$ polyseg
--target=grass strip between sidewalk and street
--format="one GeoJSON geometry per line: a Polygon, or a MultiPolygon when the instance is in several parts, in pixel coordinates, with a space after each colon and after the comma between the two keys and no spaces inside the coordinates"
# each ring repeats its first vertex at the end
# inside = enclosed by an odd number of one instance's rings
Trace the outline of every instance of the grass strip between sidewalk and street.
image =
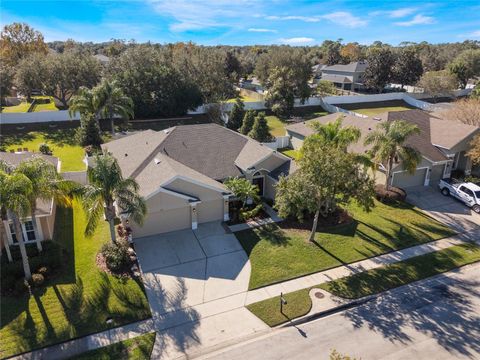
{"type": "Polygon", "coordinates": [[[147,334],[141,335],[134,338],[93,350],[89,351],[74,357],[70,360],[111,360],[144,359],[150,359],[155,341],[156,333],[152,332],[147,334]]]}
{"type": "Polygon", "coordinates": [[[284,294],[287,304],[283,306],[283,315],[280,311],[280,300],[279,296],[248,305],[247,308],[255,315],[271,327],[279,325],[293,319],[306,315],[310,311],[312,304],[308,292],[313,288],[320,288],[340,297],[350,299],[356,299],[375,294],[452,270],[465,265],[480,261],[480,247],[474,244],[466,243],[430,253],[418,256],[402,261],[335,280],[312,287],[284,294]]]}

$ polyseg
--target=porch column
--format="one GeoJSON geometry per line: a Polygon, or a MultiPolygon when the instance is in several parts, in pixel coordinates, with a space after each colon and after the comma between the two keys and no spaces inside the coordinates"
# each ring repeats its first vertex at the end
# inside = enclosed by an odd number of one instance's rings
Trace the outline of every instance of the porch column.
{"type": "Polygon", "coordinates": [[[36,221],[36,225],[34,228],[36,240],[37,239],[41,241],[45,240],[43,234],[44,234],[43,231],[40,219],[37,216],[35,220],[36,221]]]}
{"type": "Polygon", "coordinates": [[[191,226],[192,230],[194,230],[198,228],[198,222],[197,217],[198,219],[197,212],[197,206],[198,202],[192,202],[191,204],[190,202],[191,210],[191,226]]]}
{"type": "Polygon", "coordinates": [[[224,213],[223,220],[226,221],[230,220],[229,217],[229,195],[224,195],[223,198],[224,202],[224,206],[223,207],[224,213]]]}
{"type": "Polygon", "coordinates": [[[471,160],[470,157],[466,157],[465,170],[465,175],[469,176],[470,174],[471,176],[472,162],[471,160]]]}

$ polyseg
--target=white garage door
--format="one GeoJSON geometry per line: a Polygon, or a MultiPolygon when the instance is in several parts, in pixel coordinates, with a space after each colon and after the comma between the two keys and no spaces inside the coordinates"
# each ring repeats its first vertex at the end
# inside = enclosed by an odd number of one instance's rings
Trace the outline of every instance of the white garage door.
{"type": "Polygon", "coordinates": [[[185,206],[185,207],[170,209],[152,213],[147,213],[147,216],[142,227],[134,228],[134,234],[135,238],[173,231],[184,229],[191,229],[191,219],[190,206],[185,206]]]}
{"type": "Polygon", "coordinates": [[[394,175],[392,183],[393,186],[401,188],[406,188],[416,186],[424,186],[425,177],[427,169],[423,168],[424,169],[417,169],[415,173],[411,174],[407,171],[396,173],[394,175]]]}
{"type": "Polygon", "coordinates": [[[223,198],[217,200],[207,201],[203,201],[197,205],[198,222],[201,223],[213,221],[223,220],[223,198]]]}

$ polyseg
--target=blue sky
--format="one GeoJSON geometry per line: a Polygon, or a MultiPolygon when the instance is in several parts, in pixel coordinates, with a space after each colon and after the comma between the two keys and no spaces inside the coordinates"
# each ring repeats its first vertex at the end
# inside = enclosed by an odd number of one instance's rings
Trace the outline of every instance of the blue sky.
{"type": "Polygon", "coordinates": [[[73,39],[79,41],[107,41],[113,38],[129,40],[134,39],[139,42],[149,41],[162,43],[188,41],[207,45],[226,44],[230,45],[267,44],[311,45],[319,44],[324,40],[342,38],[345,43],[355,41],[366,44],[378,40],[395,45],[403,41],[428,41],[434,43],[462,41],[466,39],[480,40],[480,2],[467,0],[433,1],[377,1],[369,0],[357,1],[241,0],[217,0],[207,1],[185,0],[82,0],[44,1],[2,0],[0,7],[0,25],[4,25],[16,21],[26,22],[42,32],[47,41],[73,39]]]}

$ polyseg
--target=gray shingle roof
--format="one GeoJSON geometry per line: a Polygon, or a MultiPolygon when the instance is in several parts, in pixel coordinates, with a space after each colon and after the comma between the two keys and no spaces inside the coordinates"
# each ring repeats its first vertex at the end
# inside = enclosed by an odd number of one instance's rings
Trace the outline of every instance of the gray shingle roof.
{"type": "Polygon", "coordinates": [[[337,83],[352,83],[352,80],[351,80],[347,77],[343,75],[333,74],[322,74],[321,80],[324,80],[337,83]]]}
{"type": "Polygon", "coordinates": [[[40,157],[48,161],[54,165],[57,170],[58,167],[59,159],[56,157],[39,153],[27,152],[18,153],[4,152],[0,152],[0,159],[14,166],[18,165],[22,162],[26,160],[30,159],[34,157],[40,157]]]}
{"type": "Polygon", "coordinates": [[[323,69],[323,71],[327,71],[331,70],[332,71],[353,72],[364,72],[368,65],[369,64],[365,61],[361,61],[357,62],[352,62],[346,65],[340,64],[329,66],[323,69]]]}

